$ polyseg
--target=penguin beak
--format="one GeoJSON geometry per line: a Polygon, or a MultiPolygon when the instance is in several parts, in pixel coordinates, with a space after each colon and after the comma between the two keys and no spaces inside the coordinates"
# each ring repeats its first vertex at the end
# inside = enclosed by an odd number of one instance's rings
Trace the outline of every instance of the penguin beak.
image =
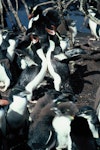
{"type": "Polygon", "coordinates": [[[0,99],[0,106],[5,106],[9,104],[9,101],[4,99],[0,99]]]}
{"type": "Polygon", "coordinates": [[[76,115],[78,117],[85,117],[85,114],[80,112],[77,112],[76,115]]]}
{"type": "Polygon", "coordinates": [[[54,29],[53,30],[48,28],[45,28],[45,29],[47,32],[48,33],[51,35],[55,35],[56,33],[54,29]]]}
{"type": "Polygon", "coordinates": [[[74,120],[75,116],[69,116],[70,121],[71,120],[74,120]]]}
{"type": "Polygon", "coordinates": [[[35,15],[33,14],[29,14],[28,17],[29,20],[35,15]]]}

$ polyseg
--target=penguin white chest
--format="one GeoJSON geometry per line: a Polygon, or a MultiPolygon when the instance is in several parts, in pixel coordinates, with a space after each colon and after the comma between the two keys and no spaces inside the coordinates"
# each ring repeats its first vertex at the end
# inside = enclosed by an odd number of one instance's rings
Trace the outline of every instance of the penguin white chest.
{"type": "Polygon", "coordinates": [[[99,36],[97,34],[97,24],[91,20],[89,20],[89,26],[90,28],[92,36],[93,34],[98,40],[99,36]]]}

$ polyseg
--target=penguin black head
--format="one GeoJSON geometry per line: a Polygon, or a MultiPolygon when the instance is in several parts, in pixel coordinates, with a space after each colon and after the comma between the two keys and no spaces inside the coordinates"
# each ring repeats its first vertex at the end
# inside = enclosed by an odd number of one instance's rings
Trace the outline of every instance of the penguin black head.
{"type": "Polygon", "coordinates": [[[96,111],[91,107],[89,106],[84,106],[80,108],[79,107],[79,111],[77,115],[82,115],[83,114],[87,116],[89,116],[94,112],[96,111]]]}
{"type": "Polygon", "coordinates": [[[90,106],[84,106],[80,108],[79,109],[79,110],[77,114],[75,115],[85,118],[87,120],[91,120],[93,124],[98,122],[98,118],[96,114],[96,111],[90,106]]]}
{"type": "Polygon", "coordinates": [[[9,101],[11,101],[12,103],[13,99],[13,95],[17,95],[24,91],[24,88],[22,87],[17,87],[17,85],[14,89],[13,87],[9,95],[9,101]]]}
{"type": "Polygon", "coordinates": [[[33,17],[37,17],[38,15],[42,15],[42,8],[40,6],[37,6],[33,7],[29,7],[29,14],[31,14],[27,17],[30,19],[33,17]]]}

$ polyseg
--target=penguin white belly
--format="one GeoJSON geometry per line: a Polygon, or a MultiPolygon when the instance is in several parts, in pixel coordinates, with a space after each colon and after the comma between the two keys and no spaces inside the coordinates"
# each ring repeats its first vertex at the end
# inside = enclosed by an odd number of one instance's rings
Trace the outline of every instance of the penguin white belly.
{"type": "Polygon", "coordinates": [[[93,34],[98,40],[99,36],[97,34],[97,24],[91,20],[89,20],[89,24],[91,32],[92,36],[93,34]]]}

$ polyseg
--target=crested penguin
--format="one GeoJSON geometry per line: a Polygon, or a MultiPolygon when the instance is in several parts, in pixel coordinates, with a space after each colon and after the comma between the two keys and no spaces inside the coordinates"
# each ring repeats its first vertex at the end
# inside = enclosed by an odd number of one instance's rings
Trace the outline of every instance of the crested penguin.
{"type": "Polygon", "coordinates": [[[68,65],[66,62],[60,61],[55,58],[54,57],[55,45],[54,41],[50,40],[50,48],[49,48],[47,53],[46,55],[48,67],[48,70],[50,74],[53,78],[54,80],[54,86],[55,90],[60,91],[62,85],[63,88],[65,83],[67,81],[68,81],[70,73],[68,65]]]}
{"type": "Polygon", "coordinates": [[[37,56],[36,59],[34,56],[34,60],[38,65],[36,67],[40,66],[38,67],[40,67],[40,69],[38,73],[34,78],[33,80],[28,83],[25,87],[26,90],[32,93],[33,90],[37,88],[37,87],[41,82],[44,78],[45,74],[46,76],[47,66],[47,62],[45,54],[43,50],[39,41],[38,39],[37,43],[33,44],[33,52],[34,50],[37,56]],[[39,63],[38,61],[39,59],[39,63]]]}
{"type": "MultiPolygon", "coordinates": [[[[44,13],[41,7],[42,6],[36,6],[31,10],[33,10],[32,13],[32,17],[29,21],[29,26],[27,32],[27,33],[31,32],[34,33],[34,30],[36,34],[36,31],[39,37],[41,42],[40,42],[42,47],[44,47],[44,49],[47,53],[46,49],[49,47],[49,42],[48,38],[53,35],[54,35],[56,36],[56,42],[59,46],[59,43],[60,45],[59,38],[55,35],[55,29],[56,30],[60,23],[60,18],[58,12],[55,10],[48,10],[48,11],[44,13]],[[46,44],[47,42],[47,46],[46,44]]],[[[54,36],[53,37],[54,39],[54,36]]]]}

